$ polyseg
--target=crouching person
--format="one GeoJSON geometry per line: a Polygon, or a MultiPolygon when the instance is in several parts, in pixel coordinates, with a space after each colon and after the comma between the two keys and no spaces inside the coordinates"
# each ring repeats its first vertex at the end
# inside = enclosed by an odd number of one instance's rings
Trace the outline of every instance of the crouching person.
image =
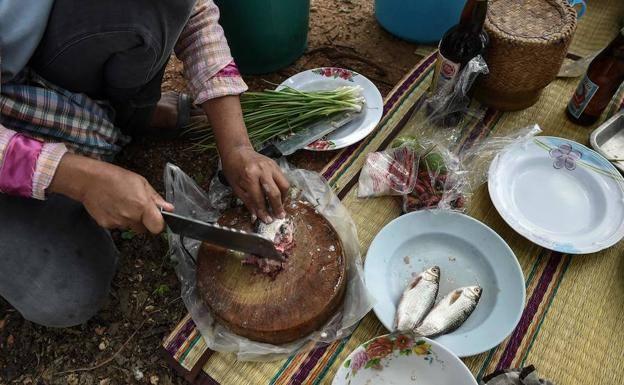
{"type": "Polygon", "coordinates": [[[224,172],[233,189],[253,214],[266,221],[271,221],[269,214],[283,216],[282,200],[272,198],[267,208],[267,196],[283,196],[289,185],[275,162],[255,152],[249,140],[242,117],[239,95],[247,89],[234,63],[218,20],[218,8],[210,0],[136,0],[129,2],[66,0],[24,0],[4,2],[0,11],[0,294],[27,319],[44,326],[65,327],[84,323],[98,311],[107,297],[119,256],[107,230],[116,228],[157,234],[165,229],[160,209],[174,210],[141,175],[108,163],[133,136],[150,135],[171,138],[182,132],[192,112],[207,116],[213,128],[224,172]],[[173,51],[183,61],[191,96],[173,93],[161,94],[161,82],[169,58],[173,51]]]}

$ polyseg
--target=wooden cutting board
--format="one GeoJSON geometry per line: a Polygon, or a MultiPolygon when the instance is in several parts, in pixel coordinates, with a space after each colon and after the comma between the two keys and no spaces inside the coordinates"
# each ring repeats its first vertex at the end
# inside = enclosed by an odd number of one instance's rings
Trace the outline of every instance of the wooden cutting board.
{"type": "MultiPolygon", "coordinates": [[[[220,323],[236,334],[257,341],[275,344],[282,344],[299,339],[322,327],[342,303],[346,285],[346,263],[342,244],[337,234],[328,221],[306,202],[299,201],[286,204],[287,215],[293,217],[295,247],[284,268],[274,279],[257,272],[255,266],[242,265],[240,257],[233,252],[205,243],[200,248],[197,264],[197,284],[201,298],[220,323]]],[[[251,216],[246,209],[239,207],[226,211],[220,219],[220,224],[252,232],[251,216]]]]}

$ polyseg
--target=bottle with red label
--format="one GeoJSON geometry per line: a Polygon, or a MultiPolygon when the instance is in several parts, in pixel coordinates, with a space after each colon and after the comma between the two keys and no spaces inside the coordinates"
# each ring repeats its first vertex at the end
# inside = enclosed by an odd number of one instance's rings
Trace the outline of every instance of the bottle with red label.
{"type": "Polygon", "coordinates": [[[590,125],[594,123],[598,120],[620,86],[624,81],[624,29],[622,29],[616,38],[602,51],[594,58],[589,67],[586,74],[578,86],[567,107],[567,114],[570,120],[581,125],[590,125]]]}
{"type": "Polygon", "coordinates": [[[431,91],[435,93],[442,89],[451,92],[461,69],[473,58],[483,52],[488,40],[487,35],[483,28],[487,12],[488,0],[468,0],[465,5],[461,15],[460,22],[447,31],[440,42],[438,56],[431,91]]]}

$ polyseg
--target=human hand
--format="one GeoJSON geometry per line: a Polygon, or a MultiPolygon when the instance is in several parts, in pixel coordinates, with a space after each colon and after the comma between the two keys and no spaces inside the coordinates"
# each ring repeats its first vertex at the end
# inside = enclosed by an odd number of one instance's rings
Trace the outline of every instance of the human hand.
{"type": "Polygon", "coordinates": [[[273,218],[270,213],[278,218],[285,218],[283,202],[289,187],[288,181],[275,161],[258,153],[250,145],[231,148],[221,154],[223,172],[234,192],[243,202],[253,215],[259,218],[266,223],[272,222],[273,218]],[[271,211],[267,206],[267,199],[269,204],[271,211]]]}
{"type": "Polygon", "coordinates": [[[130,229],[138,234],[147,231],[157,234],[163,231],[165,227],[164,220],[159,210],[161,207],[168,211],[173,211],[173,206],[162,198],[142,176],[114,165],[81,156],[70,154],[66,154],[61,161],[50,187],[51,191],[61,193],[81,202],[89,213],[100,226],[110,229],[130,229]]]}

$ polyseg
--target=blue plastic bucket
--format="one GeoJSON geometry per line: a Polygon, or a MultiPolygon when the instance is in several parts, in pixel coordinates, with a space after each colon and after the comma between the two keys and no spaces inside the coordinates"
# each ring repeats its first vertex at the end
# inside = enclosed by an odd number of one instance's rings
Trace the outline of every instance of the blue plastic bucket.
{"type": "Polygon", "coordinates": [[[375,12],[378,22],[388,31],[394,35],[406,40],[419,43],[434,43],[439,41],[447,30],[459,21],[460,15],[466,0],[375,0],[375,12]]]}

